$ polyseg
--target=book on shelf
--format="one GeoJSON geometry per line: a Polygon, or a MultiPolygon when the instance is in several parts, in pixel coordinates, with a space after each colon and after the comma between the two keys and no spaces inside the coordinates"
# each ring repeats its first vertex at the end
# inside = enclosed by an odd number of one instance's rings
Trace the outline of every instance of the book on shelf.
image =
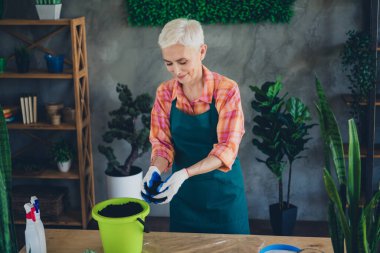
{"type": "Polygon", "coordinates": [[[26,113],[25,102],[24,97],[20,97],[20,101],[22,114],[22,118],[23,124],[27,124],[26,117],[26,113]]]}
{"type": "Polygon", "coordinates": [[[37,97],[35,96],[22,96],[24,97],[20,97],[20,101],[22,116],[22,120],[23,124],[26,124],[37,123],[37,97]]]}
{"type": "Polygon", "coordinates": [[[38,122],[37,117],[37,96],[33,96],[33,115],[34,123],[37,123],[38,122]]]}
{"type": "Polygon", "coordinates": [[[30,96],[27,97],[28,103],[28,111],[29,115],[30,123],[34,123],[33,114],[32,101],[32,97],[30,96]]]}

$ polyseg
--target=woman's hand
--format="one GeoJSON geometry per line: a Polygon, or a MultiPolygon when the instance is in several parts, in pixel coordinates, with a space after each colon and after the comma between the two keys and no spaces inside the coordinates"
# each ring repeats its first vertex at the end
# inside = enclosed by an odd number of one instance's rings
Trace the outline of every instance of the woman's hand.
{"type": "Polygon", "coordinates": [[[176,194],[183,183],[183,182],[189,178],[189,175],[186,169],[183,169],[176,172],[166,179],[165,182],[160,185],[157,189],[160,193],[158,195],[154,196],[154,199],[162,199],[166,198],[166,200],[162,202],[158,203],[159,204],[165,204],[170,202],[174,196],[176,194]]]}
{"type": "Polygon", "coordinates": [[[157,191],[157,187],[162,183],[160,170],[155,166],[150,166],[142,182],[141,189],[141,194],[144,199],[149,203],[151,202],[151,198],[147,198],[158,193],[157,191]]]}

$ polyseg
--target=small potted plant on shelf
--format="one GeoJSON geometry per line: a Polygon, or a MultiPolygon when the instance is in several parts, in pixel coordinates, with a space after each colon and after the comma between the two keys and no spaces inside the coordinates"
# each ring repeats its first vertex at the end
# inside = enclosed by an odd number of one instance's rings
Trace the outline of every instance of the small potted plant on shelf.
{"type": "Polygon", "coordinates": [[[293,97],[286,99],[286,95],[280,97],[279,94],[282,88],[282,83],[278,80],[275,82],[267,82],[263,84],[261,88],[254,86],[249,87],[255,94],[255,98],[252,102],[252,107],[258,114],[254,119],[254,126],[252,130],[255,136],[253,143],[261,152],[267,156],[266,160],[256,159],[265,164],[277,178],[279,186],[279,199],[278,203],[270,205],[270,218],[273,232],[278,235],[291,235],[296,221],[297,213],[297,206],[290,204],[290,190],[293,165],[294,161],[301,158],[300,153],[307,148],[305,146],[310,139],[309,130],[315,125],[306,123],[311,120],[309,109],[302,103],[300,99],[293,97]],[[288,161],[289,167],[287,197],[286,201],[283,200],[283,172],[286,167],[288,161]]]}
{"type": "Polygon", "coordinates": [[[26,47],[20,47],[15,49],[15,56],[17,71],[20,73],[25,73],[29,72],[30,64],[30,52],[28,48],[26,47]]]}
{"type": "Polygon", "coordinates": [[[333,112],[327,100],[321,84],[316,78],[316,85],[318,100],[316,104],[319,117],[322,137],[324,146],[323,150],[325,165],[323,176],[325,187],[329,197],[328,216],[330,235],[333,247],[335,253],[376,253],[378,250],[380,239],[379,233],[380,229],[380,217],[378,214],[378,206],[380,202],[380,191],[374,194],[373,198],[363,203],[361,199],[361,166],[360,145],[355,122],[352,118],[348,121],[349,129],[349,140],[348,169],[346,167],[341,134],[333,112]],[[337,176],[335,181],[332,174],[337,176]]]}
{"type": "Polygon", "coordinates": [[[60,16],[62,5],[62,1],[60,0],[36,0],[36,7],[38,14],[40,20],[56,20],[60,18],[60,16]]]}
{"type": "Polygon", "coordinates": [[[57,163],[58,168],[60,171],[65,173],[68,172],[71,166],[73,155],[72,149],[70,147],[65,141],[59,141],[61,142],[54,143],[52,147],[51,152],[53,160],[57,163]]]}
{"type": "Polygon", "coordinates": [[[102,136],[104,142],[110,144],[117,140],[121,140],[129,144],[131,148],[131,152],[121,164],[114,153],[114,149],[110,146],[100,145],[98,147],[99,152],[103,154],[108,160],[107,168],[105,172],[107,180],[107,189],[109,198],[116,197],[128,197],[141,198],[140,192],[140,188],[142,181],[142,169],[132,165],[134,161],[148,151],[150,146],[149,142],[150,120],[150,112],[152,108],[152,98],[147,94],[142,94],[133,99],[132,94],[127,85],[117,83],[116,91],[121,104],[119,108],[110,112],[111,119],[108,123],[108,129],[102,136]]]}

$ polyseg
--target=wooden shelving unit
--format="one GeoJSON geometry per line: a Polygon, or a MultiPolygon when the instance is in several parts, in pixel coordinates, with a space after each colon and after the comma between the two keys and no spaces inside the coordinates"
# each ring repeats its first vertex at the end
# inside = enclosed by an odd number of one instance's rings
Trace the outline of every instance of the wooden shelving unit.
{"type": "MultiPolygon", "coordinates": [[[[380,144],[376,144],[374,147],[374,152],[373,156],[374,158],[379,159],[380,157],[380,144]]],[[[366,158],[368,156],[366,147],[364,147],[363,144],[360,148],[361,158],[366,158]]],[[[345,157],[348,157],[348,144],[344,144],[344,153],[345,157]]]]}
{"type": "MultiPolygon", "coordinates": [[[[36,172],[22,172],[15,170],[13,172],[13,179],[18,180],[26,179],[35,180],[64,180],[77,181],[79,184],[80,206],[80,210],[72,210],[68,207],[59,219],[44,219],[44,225],[67,226],[79,226],[86,229],[91,216],[91,210],[95,203],[94,189],[93,166],[90,122],[89,91],[86,39],[85,17],[78,17],[80,18],[53,20],[18,20],[14,19],[4,20],[0,20],[0,32],[6,33],[28,45],[27,48],[34,50],[39,50],[45,53],[55,53],[50,49],[45,47],[44,42],[61,33],[68,30],[71,50],[71,59],[65,59],[65,64],[71,67],[62,73],[57,74],[49,73],[45,70],[33,70],[27,73],[17,73],[16,71],[8,70],[4,73],[0,74],[0,81],[3,79],[41,79],[52,80],[49,85],[54,85],[54,80],[67,80],[67,85],[73,85],[75,109],[75,124],[71,124],[63,123],[57,126],[44,122],[40,122],[32,124],[24,124],[17,122],[8,124],[8,130],[22,132],[28,136],[38,140],[38,133],[44,131],[55,133],[58,131],[67,131],[74,132],[76,136],[76,145],[77,155],[75,160],[75,164],[68,173],[62,173],[53,168],[45,168],[41,169],[36,172]],[[20,32],[21,29],[30,30],[36,28],[40,31],[48,27],[49,33],[36,40],[29,38],[20,32]]],[[[16,224],[25,224],[25,219],[16,220],[16,224]]],[[[7,60],[13,60],[14,56],[12,54],[7,60]]],[[[40,138],[41,141],[47,141],[40,138]]]]}
{"type": "MultiPolygon", "coordinates": [[[[375,142],[376,130],[376,111],[379,106],[380,108],[380,93],[378,89],[380,85],[379,53],[380,51],[379,41],[380,23],[380,8],[378,0],[363,1],[363,10],[365,11],[364,30],[369,31],[371,38],[371,45],[375,58],[375,82],[373,87],[366,100],[358,102],[361,106],[366,107],[367,112],[366,115],[367,119],[363,122],[365,136],[360,147],[361,151],[362,165],[362,188],[364,196],[363,202],[367,202],[371,199],[373,194],[376,189],[373,189],[374,161],[376,159],[380,159],[380,144],[375,142]]],[[[347,105],[351,106],[354,100],[352,96],[348,94],[343,94],[342,98],[347,105]]],[[[346,156],[348,153],[348,145],[344,144],[344,150],[346,156]]]]}
{"type": "Polygon", "coordinates": [[[62,123],[59,125],[53,125],[49,123],[45,122],[40,122],[38,123],[25,124],[19,123],[10,123],[6,126],[8,126],[8,129],[15,130],[50,130],[55,131],[53,130],[60,131],[72,131],[76,130],[76,126],[74,124],[62,123]]]}
{"type": "Polygon", "coordinates": [[[380,105],[379,101],[378,88],[380,83],[379,56],[379,36],[380,26],[379,28],[380,21],[379,17],[380,11],[379,0],[370,0],[368,2],[367,11],[370,13],[366,27],[370,32],[372,48],[374,53],[375,59],[375,81],[373,88],[368,97],[367,103],[364,104],[367,106],[367,122],[364,122],[367,124],[366,133],[366,145],[365,149],[366,153],[364,166],[364,170],[362,174],[364,181],[363,179],[365,198],[368,202],[372,197],[374,190],[372,186],[373,180],[374,159],[379,158],[378,153],[378,144],[375,143],[376,129],[376,110],[380,105]]]}
{"type": "MultiPolygon", "coordinates": [[[[58,226],[81,226],[82,224],[80,217],[81,213],[80,210],[69,210],[71,211],[67,211],[58,218],[60,219],[50,219],[48,218],[43,220],[44,225],[47,226],[51,225],[58,226]]],[[[25,219],[16,218],[15,220],[15,224],[21,225],[25,224],[25,219]]]]}
{"type": "Polygon", "coordinates": [[[62,173],[58,171],[54,168],[48,168],[46,169],[42,169],[38,171],[34,172],[27,172],[15,170],[13,170],[13,175],[12,173],[13,178],[20,179],[56,179],[75,180],[80,180],[79,171],[77,168],[72,168],[66,173],[62,173]]]}
{"type": "MultiPolygon", "coordinates": [[[[351,96],[353,95],[348,94],[344,94],[343,96],[342,94],[342,98],[346,104],[346,105],[351,106],[354,100],[355,99],[351,96]]],[[[376,95],[375,106],[380,106],[380,95],[378,94],[376,95]]],[[[367,101],[362,101],[358,103],[363,106],[368,106],[368,99],[367,101]]]]}
{"type": "Polygon", "coordinates": [[[70,73],[60,73],[54,74],[46,72],[48,71],[38,70],[31,70],[30,72],[22,74],[15,72],[17,71],[12,72],[8,71],[0,74],[0,78],[15,79],[72,79],[74,74],[70,73]]]}

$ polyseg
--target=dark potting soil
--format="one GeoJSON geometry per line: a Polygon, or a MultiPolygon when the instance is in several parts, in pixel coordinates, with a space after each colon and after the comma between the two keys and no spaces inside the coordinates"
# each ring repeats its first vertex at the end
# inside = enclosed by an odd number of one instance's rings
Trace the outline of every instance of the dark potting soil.
{"type": "Polygon", "coordinates": [[[129,174],[123,174],[117,170],[112,170],[111,173],[109,173],[105,172],[106,175],[113,177],[123,177],[136,175],[142,171],[142,169],[138,167],[134,166],[132,166],[129,174]]]}
{"type": "Polygon", "coordinates": [[[112,218],[118,218],[132,216],[137,214],[143,211],[143,209],[141,205],[137,203],[132,202],[128,202],[128,203],[118,205],[114,205],[112,204],[99,211],[98,210],[99,215],[112,218]]]}

